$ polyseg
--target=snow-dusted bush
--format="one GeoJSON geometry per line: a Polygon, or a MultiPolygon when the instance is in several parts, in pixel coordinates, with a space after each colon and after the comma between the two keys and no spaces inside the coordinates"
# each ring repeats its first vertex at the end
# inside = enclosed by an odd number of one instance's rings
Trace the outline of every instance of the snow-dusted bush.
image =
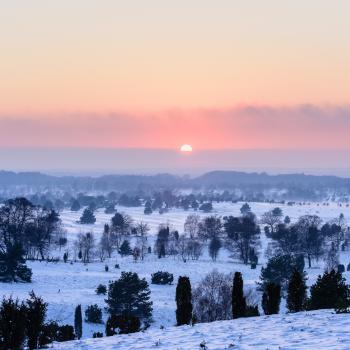
{"type": "Polygon", "coordinates": [[[220,273],[216,270],[213,270],[203,279],[193,291],[193,312],[197,322],[210,322],[218,320],[226,320],[232,318],[231,294],[232,286],[232,275],[220,273]]]}

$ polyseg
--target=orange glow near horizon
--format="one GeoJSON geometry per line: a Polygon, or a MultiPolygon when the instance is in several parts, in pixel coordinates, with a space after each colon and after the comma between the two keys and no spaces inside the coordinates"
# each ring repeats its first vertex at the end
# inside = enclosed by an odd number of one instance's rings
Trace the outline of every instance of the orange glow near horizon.
{"type": "Polygon", "coordinates": [[[0,18],[1,59],[0,64],[0,147],[29,147],[162,148],[178,150],[179,144],[190,142],[195,150],[212,149],[239,149],[298,148],[317,149],[324,147],[350,149],[350,96],[350,26],[348,18],[350,4],[349,0],[340,0],[335,4],[327,0],[292,1],[268,0],[263,1],[223,0],[218,3],[211,0],[172,1],[152,0],[141,2],[137,0],[120,1],[108,0],[101,2],[96,0],[56,1],[38,0],[25,2],[12,0],[1,5],[0,18]]]}

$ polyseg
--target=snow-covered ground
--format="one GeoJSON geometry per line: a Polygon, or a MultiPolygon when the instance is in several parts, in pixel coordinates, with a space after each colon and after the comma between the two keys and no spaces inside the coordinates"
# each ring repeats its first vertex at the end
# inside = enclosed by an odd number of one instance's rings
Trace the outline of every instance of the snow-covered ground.
{"type": "Polygon", "coordinates": [[[350,314],[337,315],[327,309],[322,311],[304,312],[295,314],[266,316],[208,323],[198,324],[194,326],[171,327],[163,329],[153,329],[138,333],[108,337],[101,339],[94,339],[54,344],[53,348],[63,350],[67,349],[94,350],[143,350],[160,349],[167,350],[171,349],[184,350],[222,350],[226,349],[257,350],[295,350],[299,349],[308,350],[320,349],[345,350],[350,350],[350,314]]]}
{"type": "MultiPolygon", "coordinates": [[[[131,257],[122,258],[117,256],[103,262],[96,261],[86,265],[79,262],[71,264],[62,262],[63,250],[54,254],[62,259],[59,263],[36,262],[28,262],[29,267],[33,269],[33,282],[29,284],[0,283],[0,295],[12,295],[21,299],[26,299],[31,289],[49,303],[48,319],[56,320],[63,324],[73,324],[74,308],[80,303],[85,310],[87,305],[96,304],[103,308],[106,306],[103,296],[96,295],[95,290],[98,284],[108,284],[108,281],[117,279],[122,271],[134,271],[149,282],[153,304],[153,322],[150,329],[158,329],[162,326],[171,328],[175,323],[175,284],[170,286],[159,286],[150,284],[151,280],[151,274],[160,270],[174,273],[175,283],[180,275],[190,276],[192,286],[196,285],[206,274],[214,269],[225,273],[242,272],[246,289],[255,288],[260,274],[261,266],[267,261],[262,250],[257,269],[253,270],[237,261],[232,260],[227,252],[222,249],[216,262],[212,261],[208,256],[206,248],[202,257],[197,261],[189,260],[185,262],[177,258],[171,257],[159,259],[153,254],[148,255],[143,262],[139,261],[135,263],[131,257]],[[105,272],[106,263],[109,267],[109,271],[105,272]],[[115,268],[116,263],[120,264],[120,269],[115,268]]],[[[321,204],[299,205],[292,206],[261,203],[250,203],[252,210],[258,217],[263,213],[277,206],[282,207],[284,215],[288,215],[295,221],[299,216],[307,214],[318,214],[325,222],[338,216],[341,212],[350,220],[350,208],[331,203],[327,207],[321,204]]],[[[173,228],[182,232],[185,218],[194,211],[173,210],[162,215],[155,213],[149,216],[143,214],[143,208],[128,208],[122,207],[117,210],[127,213],[137,222],[142,220],[151,226],[150,241],[154,237],[160,224],[169,223],[173,228]]],[[[79,232],[94,232],[97,242],[102,234],[104,224],[109,222],[112,217],[99,210],[96,214],[97,222],[93,225],[81,225],[77,223],[82,212],[74,213],[67,210],[60,214],[67,232],[70,247],[79,232]]],[[[242,203],[214,203],[214,213],[221,216],[230,215],[238,215],[242,203]]],[[[318,274],[323,273],[323,261],[319,261],[312,269],[306,269],[309,285],[313,284],[318,274]]],[[[94,325],[83,322],[83,337],[88,338],[96,331],[104,331],[104,325],[94,325]]],[[[347,265],[350,261],[350,253],[346,252],[341,254],[341,262],[347,265]]],[[[266,239],[262,233],[262,248],[266,247],[266,239]]],[[[344,276],[350,281],[350,272],[345,272],[344,276]]],[[[197,213],[203,217],[209,214],[197,213]]],[[[283,302],[280,311],[284,312],[283,302]]],[[[104,320],[108,317],[104,313],[104,320]]]]}

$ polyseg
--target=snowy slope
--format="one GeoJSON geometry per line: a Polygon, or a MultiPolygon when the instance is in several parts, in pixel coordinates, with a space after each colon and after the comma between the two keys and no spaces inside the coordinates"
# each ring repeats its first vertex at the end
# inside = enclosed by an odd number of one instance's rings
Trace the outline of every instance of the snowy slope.
{"type": "Polygon", "coordinates": [[[318,349],[346,350],[350,349],[350,314],[337,315],[328,310],[286,315],[263,316],[254,318],[249,318],[194,325],[196,326],[171,327],[163,329],[154,329],[134,334],[117,336],[100,339],[93,339],[55,344],[53,348],[62,350],[67,349],[121,350],[136,349],[148,350],[153,349],[195,350],[204,349],[212,350],[231,349],[241,349],[268,350],[277,349],[284,350],[309,349],[318,349]],[[199,345],[204,343],[206,348],[199,345]]]}

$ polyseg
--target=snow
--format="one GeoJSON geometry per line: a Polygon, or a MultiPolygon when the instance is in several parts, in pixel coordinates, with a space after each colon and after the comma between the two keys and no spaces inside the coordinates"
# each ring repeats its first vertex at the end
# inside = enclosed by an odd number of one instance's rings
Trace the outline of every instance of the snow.
{"type": "Polygon", "coordinates": [[[265,350],[280,349],[278,350],[316,349],[350,350],[350,314],[344,314],[336,315],[330,310],[313,311],[294,314],[266,316],[199,324],[192,326],[171,327],[162,329],[153,329],[138,333],[108,337],[101,339],[93,339],[54,344],[53,348],[63,350],[68,349],[93,350],[117,350],[140,349],[144,350],[159,349],[195,350],[206,349],[199,344],[205,345],[208,350],[239,349],[265,350]]]}
{"type": "MultiPolygon", "coordinates": [[[[104,310],[104,321],[108,317],[104,309],[106,305],[104,296],[96,295],[95,290],[99,284],[107,284],[111,280],[116,280],[120,275],[121,271],[130,271],[137,272],[142,278],[146,278],[150,286],[153,305],[153,317],[154,321],[151,325],[150,337],[160,337],[166,345],[166,342],[159,327],[172,327],[175,323],[175,294],[176,282],[179,276],[184,275],[189,276],[193,288],[208,273],[214,269],[224,273],[242,272],[246,289],[255,288],[260,274],[262,264],[267,260],[263,253],[267,243],[266,237],[262,234],[262,248],[257,269],[253,270],[230,257],[227,251],[221,250],[217,261],[213,262],[208,256],[206,248],[202,257],[197,261],[189,260],[185,262],[178,258],[170,257],[159,259],[153,254],[147,255],[143,262],[139,261],[135,263],[131,257],[122,258],[118,255],[104,262],[96,261],[86,265],[78,262],[72,264],[63,262],[62,258],[65,248],[55,252],[54,256],[60,257],[61,261],[56,263],[38,262],[28,262],[28,266],[33,269],[33,282],[29,284],[13,283],[0,283],[0,296],[11,296],[26,300],[29,292],[33,290],[36,294],[41,296],[49,303],[48,314],[48,319],[55,320],[62,324],[73,324],[74,309],[78,304],[82,305],[83,311],[88,305],[97,304],[104,310]],[[166,286],[151,285],[151,274],[159,270],[166,271],[174,274],[174,285],[166,286]],[[106,263],[109,267],[109,271],[105,272],[106,263]],[[116,263],[120,264],[120,269],[115,268],[116,263]]],[[[257,214],[258,218],[265,212],[277,206],[281,207],[285,215],[289,215],[292,221],[305,214],[315,214],[320,216],[325,222],[339,216],[340,212],[344,214],[346,218],[350,218],[350,208],[333,203],[326,206],[315,203],[291,206],[278,204],[258,203],[250,203],[253,212],[257,214]]],[[[183,225],[187,216],[196,212],[176,209],[163,214],[154,213],[148,216],[143,214],[143,208],[133,208],[117,207],[118,211],[127,213],[137,222],[142,220],[150,225],[150,245],[153,246],[152,242],[160,224],[169,223],[173,228],[183,232],[183,225]]],[[[66,231],[70,249],[70,259],[73,255],[72,248],[78,232],[94,232],[97,242],[102,234],[104,224],[109,222],[112,215],[105,214],[102,210],[97,210],[96,215],[97,220],[95,225],[81,225],[77,223],[82,212],[62,211],[61,216],[66,231]]],[[[238,215],[242,203],[214,203],[214,209],[213,213],[221,216],[230,215],[238,215]]],[[[318,274],[323,273],[323,262],[319,261],[312,269],[306,269],[308,276],[308,285],[313,284],[318,274]]],[[[83,338],[90,338],[95,331],[104,331],[104,325],[96,325],[83,322],[83,338]]],[[[233,322],[223,323],[236,343],[237,325],[249,321],[242,320],[233,322]]],[[[205,334],[205,326],[199,325],[184,331],[186,334],[198,329],[199,334],[205,334]]],[[[347,265],[350,261],[350,252],[341,253],[341,262],[347,265]]],[[[287,329],[289,317],[295,317],[301,325],[301,316],[280,316],[287,329]]],[[[315,316],[317,325],[330,318],[343,316],[315,316]]],[[[215,345],[219,340],[214,332],[210,336],[215,345]]],[[[345,272],[344,276],[349,282],[350,278],[350,272],[345,272]]],[[[281,313],[285,315],[285,307],[282,301],[281,313]]],[[[264,316],[251,322],[263,322],[264,316]]],[[[225,347],[230,344],[226,335],[225,347]]],[[[201,340],[198,334],[196,348],[201,340]]],[[[197,212],[202,217],[209,215],[197,212]]],[[[177,327],[174,332],[180,332],[177,327]]],[[[293,346],[285,349],[295,349],[293,346]]],[[[183,349],[190,349],[184,345],[183,349]]],[[[272,338],[274,334],[268,333],[272,338]]],[[[286,333],[285,338],[290,336],[286,333]]]]}

